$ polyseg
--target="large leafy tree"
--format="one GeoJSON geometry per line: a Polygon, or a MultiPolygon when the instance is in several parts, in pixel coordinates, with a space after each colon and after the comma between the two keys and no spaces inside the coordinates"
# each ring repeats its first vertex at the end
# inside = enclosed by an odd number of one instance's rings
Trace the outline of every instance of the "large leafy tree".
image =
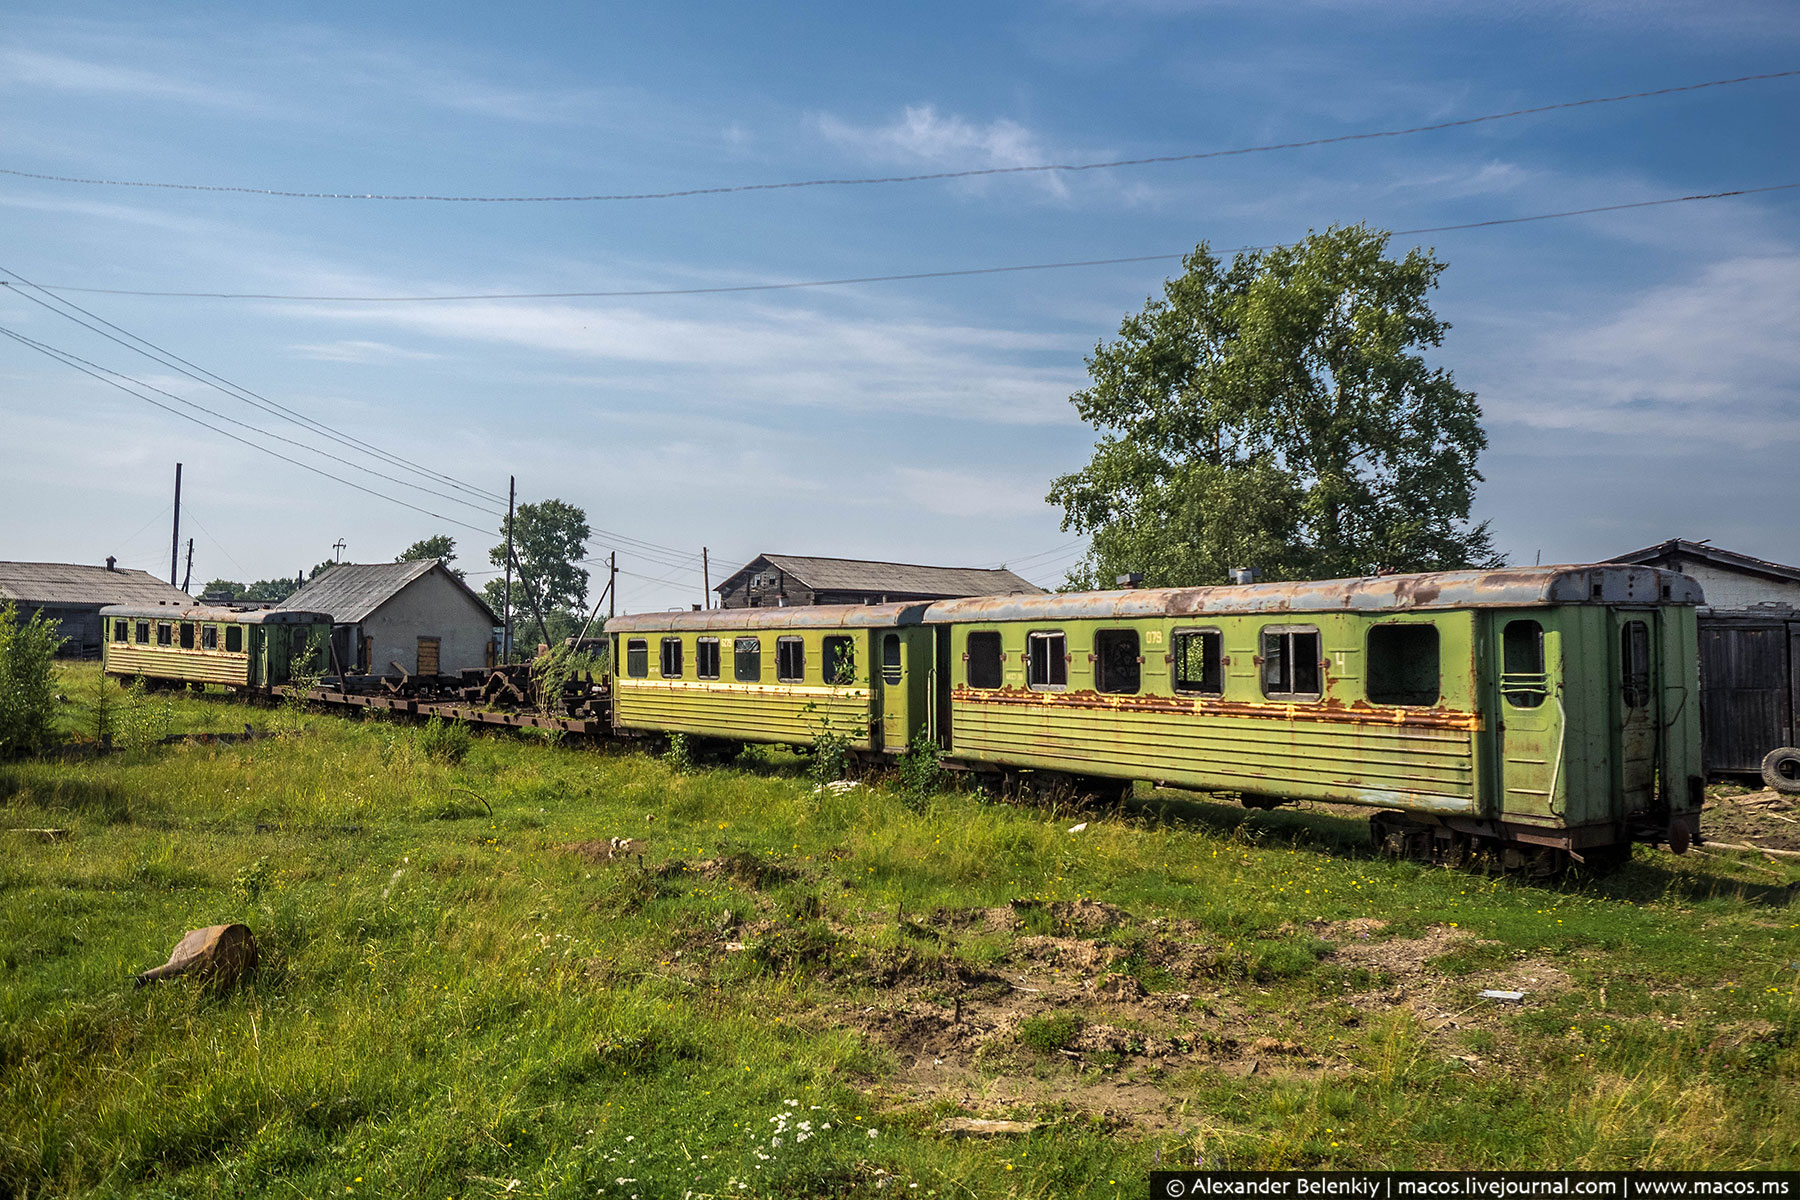
{"type": "MultiPolygon", "coordinates": [[[[556,625],[554,614],[584,613],[589,574],[580,566],[591,531],[582,509],[557,499],[519,505],[513,520],[514,553],[520,570],[514,572],[513,607],[515,622],[533,616],[532,599],[542,606],[544,620],[556,625]],[[530,591],[520,585],[520,571],[530,591]]],[[[486,599],[497,614],[502,608],[504,583],[498,578],[485,584],[486,599]]],[[[490,551],[490,562],[504,570],[506,563],[505,521],[501,527],[502,541],[490,551]]]]}
{"type": "Polygon", "coordinates": [[[464,572],[449,565],[455,560],[455,542],[453,536],[440,534],[415,542],[400,554],[395,561],[400,562],[422,561],[434,559],[440,560],[458,578],[464,578],[464,572]]]}
{"type": "Polygon", "coordinates": [[[1398,260],[1386,256],[1388,235],[1357,225],[1310,235],[1298,245],[1239,253],[1228,268],[1202,244],[1183,261],[1186,268],[1087,359],[1092,385],[1071,398],[1082,418],[1102,433],[1088,466],[1054,481],[1048,500],[1064,508],[1063,528],[1092,535],[1091,551],[1070,575],[1071,587],[1108,587],[1119,573],[1142,572],[1146,585],[1179,586],[1222,583],[1232,567],[1260,567],[1270,579],[1348,577],[1388,570],[1446,570],[1497,563],[1486,525],[1468,521],[1485,436],[1476,397],[1422,357],[1448,329],[1427,302],[1445,264],[1416,248],[1398,260]]]}

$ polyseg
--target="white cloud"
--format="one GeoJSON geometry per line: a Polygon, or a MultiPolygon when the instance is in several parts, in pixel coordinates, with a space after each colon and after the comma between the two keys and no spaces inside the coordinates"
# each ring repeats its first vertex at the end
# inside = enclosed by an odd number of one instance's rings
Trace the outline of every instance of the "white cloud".
{"type": "Polygon", "coordinates": [[[440,359],[441,355],[398,347],[382,342],[359,340],[344,340],[329,343],[296,345],[290,348],[299,357],[320,361],[366,364],[371,363],[426,361],[440,359]]]}
{"type": "Polygon", "coordinates": [[[247,107],[247,97],[237,90],[203,85],[152,71],[107,64],[63,54],[0,47],[0,85],[65,92],[159,98],[233,107],[247,107]]]}
{"type": "MultiPolygon", "coordinates": [[[[1045,146],[1035,132],[1006,117],[983,124],[969,121],[958,115],[941,115],[933,104],[906,107],[899,118],[881,126],[860,126],[828,114],[816,117],[817,127],[826,139],[871,161],[909,164],[917,167],[950,170],[1006,169],[1065,160],[1063,156],[1045,146]]],[[[1034,173],[1032,180],[1055,196],[1064,196],[1068,190],[1064,180],[1054,173],[1034,173]]]]}

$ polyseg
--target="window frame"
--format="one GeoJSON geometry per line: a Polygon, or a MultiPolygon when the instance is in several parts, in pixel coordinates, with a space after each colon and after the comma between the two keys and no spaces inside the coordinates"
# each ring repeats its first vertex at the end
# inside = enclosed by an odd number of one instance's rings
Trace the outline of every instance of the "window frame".
{"type": "Polygon", "coordinates": [[[174,647],[174,625],[170,622],[157,622],[156,643],[158,647],[174,647]]]}
{"type": "Polygon", "coordinates": [[[128,643],[129,622],[126,618],[114,618],[113,623],[111,641],[115,643],[128,643]]]}
{"type": "Polygon", "coordinates": [[[625,677],[631,679],[645,679],[649,678],[648,663],[648,642],[646,637],[628,637],[625,642],[625,677]]]}
{"type": "Polygon", "coordinates": [[[1172,690],[1179,695],[1196,695],[1204,697],[1222,697],[1225,691],[1227,657],[1223,645],[1223,630],[1216,626],[1178,628],[1171,633],[1170,672],[1172,690]],[[1202,648],[1202,670],[1198,682],[1190,686],[1183,674],[1184,658],[1182,651],[1183,640],[1188,638],[1200,638],[1202,648]],[[1206,667],[1205,645],[1208,638],[1212,639],[1216,650],[1213,659],[1217,684],[1216,691],[1206,688],[1206,667]]]}
{"type": "Polygon", "coordinates": [[[1260,655],[1258,678],[1263,697],[1287,703],[1319,702],[1324,693],[1323,669],[1320,665],[1323,652],[1322,632],[1315,624],[1283,624],[1264,625],[1258,632],[1260,655]],[[1294,638],[1309,637],[1314,644],[1314,656],[1310,659],[1316,690],[1300,690],[1292,685],[1288,690],[1271,689],[1268,667],[1271,658],[1269,638],[1279,639],[1282,649],[1282,662],[1287,684],[1296,685],[1301,681],[1293,667],[1300,659],[1293,644],[1294,638]]]}
{"type": "Polygon", "coordinates": [[[966,633],[964,645],[965,680],[969,688],[977,690],[999,690],[1005,685],[1005,655],[1003,634],[996,630],[977,630],[966,633]],[[973,646],[976,638],[992,639],[992,684],[976,682],[977,653],[973,646]]]}
{"type": "Polygon", "coordinates": [[[660,639],[659,648],[659,674],[662,679],[683,679],[684,659],[683,640],[678,636],[665,636],[660,639]],[[673,653],[673,669],[671,672],[671,649],[673,653]]]}
{"type": "Polygon", "coordinates": [[[1067,690],[1068,671],[1070,655],[1068,649],[1068,635],[1065,629],[1028,631],[1026,641],[1026,679],[1028,690],[1058,692],[1067,690]],[[1040,682],[1035,678],[1037,665],[1035,660],[1034,647],[1040,644],[1048,645],[1055,642],[1062,653],[1053,655],[1047,648],[1044,659],[1050,678],[1040,682]],[[1060,682],[1054,677],[1060,673],[1060,682]]]}
{"type": "Polygon", "coordinates": [[[152,637],[151,632],[151,622],[147,620],[136,620],[134,629],[133,644],[140,645],[146,645],[151,644],[152,637]]]}
{"type": "Polygon", "coordinates": [[[803,683],[805,679],[806,654],[804,638],[798,635],[778,635],[776,639],[776,681],[782,683],[803,683]]]}
{"type": "Polygon", "coordinates": [[[230,653],[244,653],[244,626],[234,623],[226,626],[225,635],[225,652],[230,653]]]}
{"type": "Polygon", "coordinates": [[[200,626],[200,649],[210,651],[217,651],[219,647],[219,625],[211,623],[200,626]]]}
{"type": "Polygon", "coordinates": [[[1548,699],[1549,685],[1547,633],[1542,622],[1534,618],[1519,617],[1505,622],[1501,629],[1501,668],[1498,682],[1502,698],[1509,707],[1526,710],[1538,708],[1548,699]],[[1512,670],[1516,665],[1511,652],[1516,645],[1509,635],[1514,628],[1529,625],[1535,630],[1534,644],[1536,669],[1527,671],[1512,670]]]}
{"type": "Polygon", "coordinates": [[[905,653],[903,640],[897,632],[887,632],[882,635],[880,650],[880,667],[882,682],[887,686],[899,686],[905,679],[905,653]],[[892,653],[890,662],[890,648],[892,653]]]}
{"type": "Polygon", "coordinates": [[[1621,700],[1627,709],[1644,709],[1650,706],[1654,668],[1654,656],[1647,620],[1633,618],[1620,625],[1620,666],[1619,681],[1621,700]]]}
{"type": "Polygon", "coordinates": [[[696,638],[696,679],[709,680],[718,680],[720,676],[720,665],[721,659],[720,638],[716,636],[701,636],[696,638]],[[709,649],[712,669],[710,673],[706,670],[709,649]]]}
{"type": "Polygon", "coordinates": [[[856,638],[851,635],[829,635],[822,639],[821,681],[830,686],[850,686],[856,684],[856,638]]]}
{"type": "Polygon", "coordinates": [[[1366,630],[1364,642],[1365,664],[1363,681],[1365,693],[1370,703],[1390,707],[1408,707],[1431,708],[1441,704],[1443,697],[1442,633],[1437,624],[1430,621],[1388,621],[1370,625],[1366,630]],[[1436,688],[1429,700],[1386,698],[1398,695],[1416,696],[1424,693],[1386,692],[1378,698],[1374,687],[1377,653],[1375,644],[1377,635],[1392,630],[1428,630],[1431,634],[1431,644],[1436,688]]]}
{"type": "Polygon", "coordinates": [[[757,636],[741,636],[733,638],[734,662],[734,681],[742,683],[762,683],[762,659],[761,638],[757,636]],[[753,674],[746,674],[744,667],[747,654],[756,667],[753,674]]]}
{"type": "Polygon", "coordinates": [[[1143,692],[1143,669],[1142,636],[1138,628],[1100,628],[1094,631],[1092,656],[1096,693],[1110,695],[1137,695],[1143,692]],[[1116,686],[1110,676],[1112,672],[1108,666],[1108,652],[1102,649],[1103,639],[1130,638],[1132,669],[1130,673],[1130,687],[1116,686]]]}

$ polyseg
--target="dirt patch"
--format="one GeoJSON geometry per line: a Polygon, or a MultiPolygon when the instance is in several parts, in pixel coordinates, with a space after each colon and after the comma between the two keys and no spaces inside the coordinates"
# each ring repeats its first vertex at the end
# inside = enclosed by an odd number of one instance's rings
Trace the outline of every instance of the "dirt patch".
{"type": "Polygon", "coordinates": [[[1369,970],[1401,981],[1428,973],[1430,960],[1475,939],[1466,930],[1438,924],[1417,937],[1399,937],[1380,939],[1364,936],[1336,945],[1329,956],[1330,960],[1344,966],[1369,970]]]}
{"type": "Polygon", "coordinates": [[[1785,796],[1771,790],[1741,791],[1722,784],[1710,789],[1700,822],[1706,840],[1754,845],[1771,849],[1800,850],[1800,797],[1785,796]]]}
{"type": "Polygon", "coordinates": [[[1049,916],[1055,934],[1088,937],[1110,932],[1130,923],[1133,919],[1130,913],[1113,905],[1087,899],[1050,902],[1016,898],[1011,904],[1013,911],[1022,918],[1029,919],[1029,914],[1040,913],[1049,916]]]}
{"type": "Polygon", "coordinates": [[[1078,938],[1047,936],[1026,936],[1018,939],[1011,957],[1048,966],[1057,971],[1093,976],[1125,958],[1127,952],[1120,947],[1078,938]]]}

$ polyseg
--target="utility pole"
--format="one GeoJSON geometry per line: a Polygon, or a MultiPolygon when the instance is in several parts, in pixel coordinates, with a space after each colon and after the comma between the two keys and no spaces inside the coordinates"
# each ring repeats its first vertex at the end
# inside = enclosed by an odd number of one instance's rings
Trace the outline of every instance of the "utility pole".
{"type": "Polygon", "coordinates": [[[513,559],[513,540],[514,506],[516,491],[516,478],[509,475],[509,496],[506,529],[507,547],[506,552],[501,659],[502,663],[509,661],[511,645],[511,586],[513,559]]]}
{"type": "Polygon", "coordinates": [[[335,557],[334,561],[341,563],[343,552],[347,545],[346,541],[341,537],[332,545],[335,552],[335,557]]]}
{"type": "Polygon", "coordinates": [[[181,585],[181,591],[187,591],[191,581],[191,572],[194,541],[190,536],[187,544],[186,567],[181,585]]]}
{"type": "Polygon", "coordinates": [[[609,582],[608,586],[609,606],[609,619],[616,614],[616,578],[617,574],[616,551],[609,553],[609,582]]]}
{"type": "Polygon", "coordinates": [[[179,461],[175,469],[174,514],[172,533],[170,583],[173,587],[176,582],[180,540],[179,536],[182,465],[179,461]]]}
{"type": "Polygon", "coordinates": [[[710,594],[709,555],[707,547],[703,547],[702,555],[703,565],[703,609],[710,609],[710,594]]]}

